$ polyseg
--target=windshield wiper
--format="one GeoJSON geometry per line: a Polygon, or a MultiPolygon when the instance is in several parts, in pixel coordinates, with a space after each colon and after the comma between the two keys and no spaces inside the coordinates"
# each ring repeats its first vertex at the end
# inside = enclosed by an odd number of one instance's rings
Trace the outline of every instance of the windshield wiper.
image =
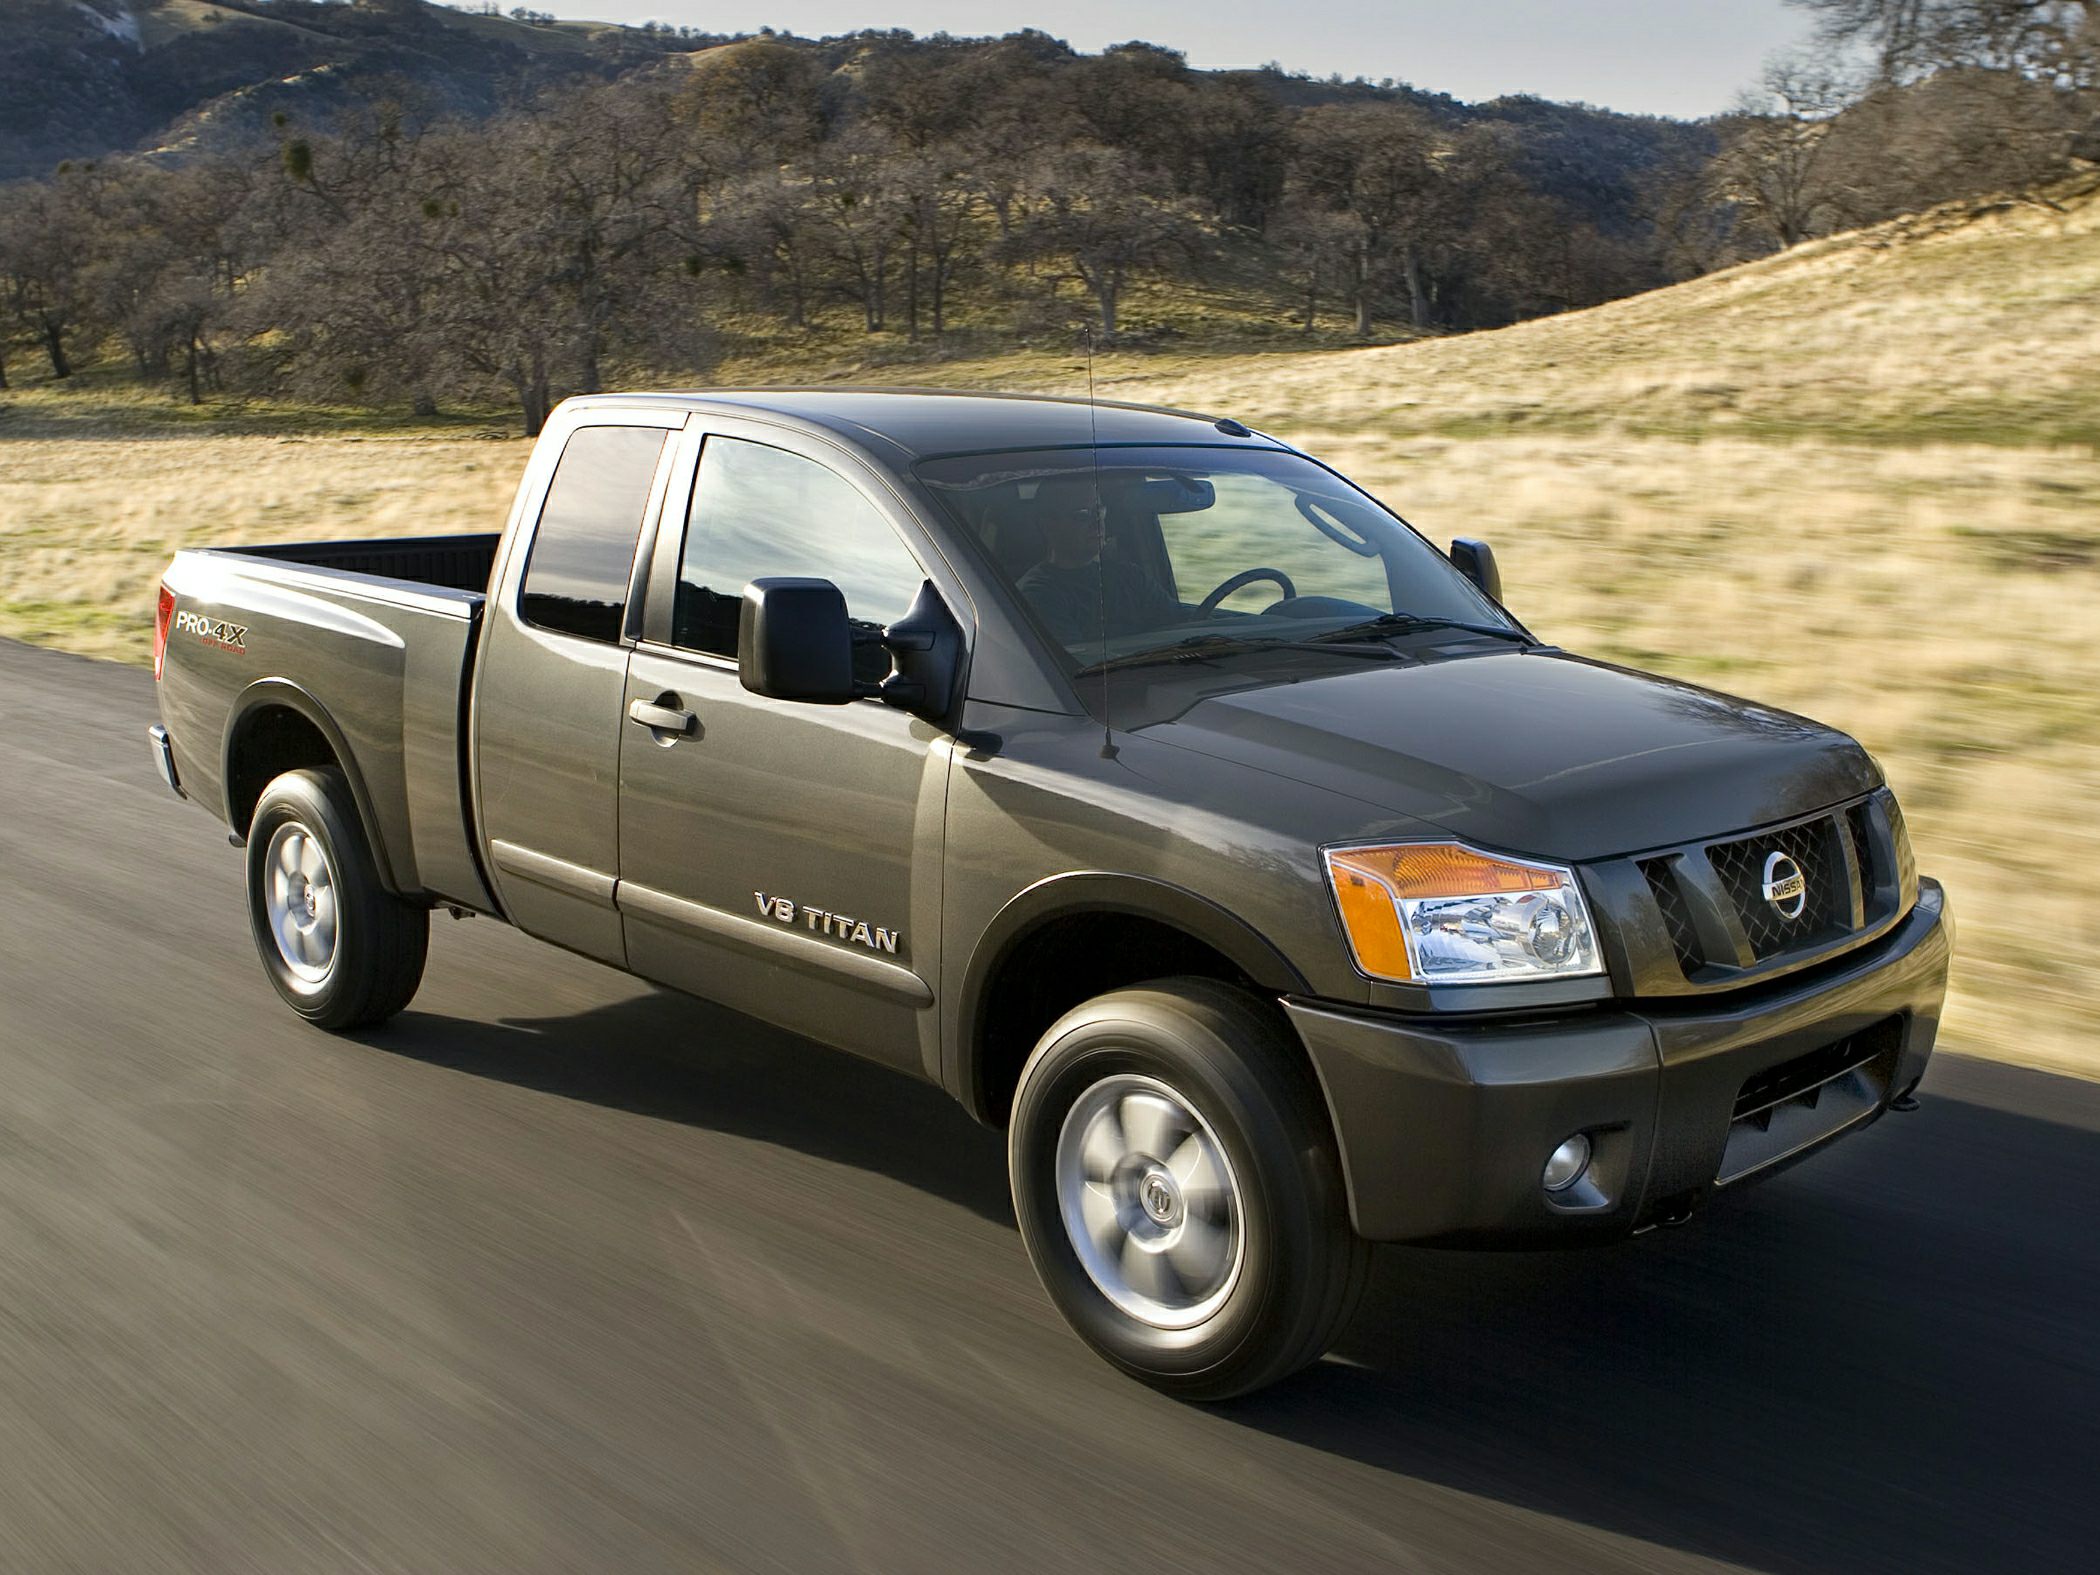
{"type": "Polygon", "coordinates": [[[1246,637],[1207,634],[1106,659],[1083,667],[1076,676],[1084,677],[1124,668],[1175,662],[1202,661],[1219,655],[1258,651],[1292,650],[1345,655],[1380,661],[1397,659],[1398,653],[1381,644],[1343,642],[1330,636],[1311,640],[1298,640],[1279,637],[1246,637]]]}
{"type": "Polygon", "coordinates": [[[1520,629],[1436,615],[1389,613],[1340,628],[1312,638],[1321,641],[1353,641],[1390,633],[1409,633],[1426,630],[1450,629],[1517,641],[1528,646],[1538,644],[1535,638],[1520,629]]]}

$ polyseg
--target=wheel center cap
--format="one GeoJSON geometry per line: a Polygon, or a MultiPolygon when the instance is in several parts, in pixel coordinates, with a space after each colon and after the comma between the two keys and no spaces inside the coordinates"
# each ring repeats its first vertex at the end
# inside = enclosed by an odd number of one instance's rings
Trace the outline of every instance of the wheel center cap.
{"type": "Polygon", "coordinates": [[[1140,1183],[1139,1198],[1148,1215],[1155,1221],[1162,1224],[1171,1223],[1179,1213],[1178,1190],[1166,1173],[1155,1171],[1147,1174],[1140,1183]]]}

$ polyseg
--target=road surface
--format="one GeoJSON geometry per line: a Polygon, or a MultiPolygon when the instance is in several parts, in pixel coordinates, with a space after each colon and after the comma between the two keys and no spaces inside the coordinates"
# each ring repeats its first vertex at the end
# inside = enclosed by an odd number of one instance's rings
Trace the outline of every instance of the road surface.
{"type": "Polygon", "coordinates": [[[1339,1357],[1275,1392],[1209,1411],[1171,1403],[1111,1374],[1066,1332],[1031,1278],[1004,1194],[1001,1145],[930,1089],[538,945],[488,920],[437,923],[425,988],[398,1023],[353,1041],[307,1029],[278,1004],[251,953],[238,857],[208,814],[167,797],[148,766],[149,674],[0,643],[0,1563],[17,1570],[841,1570],[2032,1570],[2100,1567],[2100,1087],[1943,1056],[1917,1115],[1890,1120],[1680,1230],[1595,1253],[1491,1256],[1388,1250],[1339,1357]]]}

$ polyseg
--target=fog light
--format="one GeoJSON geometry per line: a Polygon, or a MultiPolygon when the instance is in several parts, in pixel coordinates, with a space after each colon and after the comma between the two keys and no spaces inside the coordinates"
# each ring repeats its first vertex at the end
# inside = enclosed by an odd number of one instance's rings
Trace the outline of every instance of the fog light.
{"type": "Polygon", "coordinates": [[[1564,1191],[1576,1183],[1588,1169],[1593,1148],[1587,1135],[1579,1133],[1561,1143],[1548,1158],[1542,1176],[1542,1183],[1546,1191],[1556,1193],[1564,1191]]]}

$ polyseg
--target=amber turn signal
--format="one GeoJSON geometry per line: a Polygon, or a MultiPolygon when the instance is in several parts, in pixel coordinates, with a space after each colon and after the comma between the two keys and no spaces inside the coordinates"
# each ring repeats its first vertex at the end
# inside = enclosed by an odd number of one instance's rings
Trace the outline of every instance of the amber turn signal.
{"type": "Polygon", "coordinates": [[[1570,870],[1491,855],[1459,844],[1439,843],[1329,849],[1324,855],[1341,922],[1359,969],[1374,978],[1425,983],[1479,982],[1600,972],[1580,891],[1570,870]]]}

